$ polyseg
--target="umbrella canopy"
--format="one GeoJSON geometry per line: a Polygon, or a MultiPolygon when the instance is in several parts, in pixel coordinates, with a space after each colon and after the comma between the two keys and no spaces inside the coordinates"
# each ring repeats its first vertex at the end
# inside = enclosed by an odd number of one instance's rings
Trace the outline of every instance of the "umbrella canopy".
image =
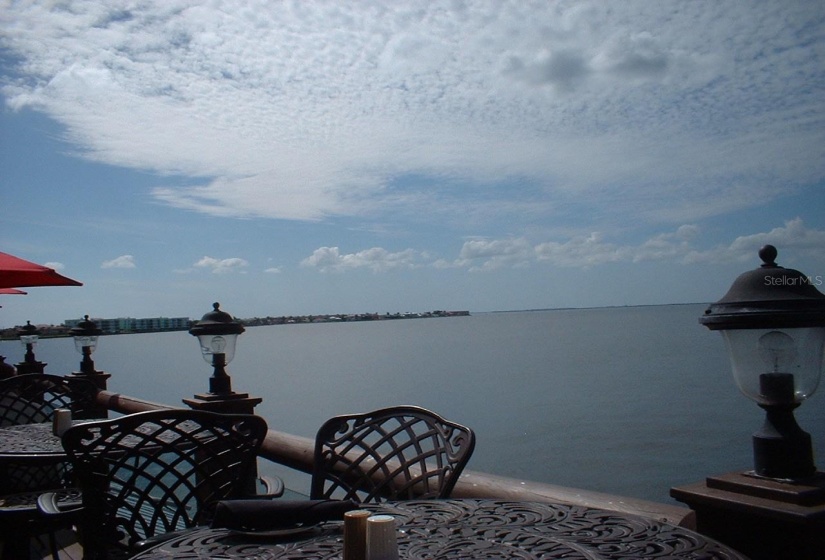
{"type": "Polygon", "coordinates": [[[82,283],[59,274],[53,269],[33,263],[5,253],[0,252],[0,288],[11,288],[35,286],[81,286],[82,283]]]}
{"type": "Polygon", "coordinates": [[[28,293],[24,291],[14,288],[0,288],[0,295],[25,295],[28,293]]]}

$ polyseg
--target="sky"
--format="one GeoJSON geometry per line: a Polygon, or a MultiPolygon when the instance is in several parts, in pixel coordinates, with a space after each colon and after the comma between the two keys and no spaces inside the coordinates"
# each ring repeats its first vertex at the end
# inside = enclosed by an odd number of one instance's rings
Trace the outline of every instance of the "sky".
{"type": "Polygon", "coordinates": [[[53,267],[84,286],[27,288],[28,295],[0,296],[0,326],[58,323],[81,317],[201,317],[215,301],[235,317],[454,310],[483,311],[708,302],[721,298],[737,275],[758,265],[757,249],[768,242],[779,248],[778,264],[825,279],[825,4],[819,0],[468,1],[81,1],[0,1],[0,251],[53,267]]]}

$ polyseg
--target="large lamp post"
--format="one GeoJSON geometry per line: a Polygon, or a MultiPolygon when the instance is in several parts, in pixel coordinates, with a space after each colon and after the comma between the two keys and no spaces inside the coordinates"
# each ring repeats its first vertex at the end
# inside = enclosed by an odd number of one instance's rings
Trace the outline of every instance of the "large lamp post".
{"type": "MultiPolygon", "coordinates": [[[[91,356],[97,347],[99,337],[102,333],[101,329],[87,316],[68,332],[74,339],[76,350],[83,356],[79,372],[72,372],[71,376],[81,377],[90,380],[100,390],[107,390],[107,381],[111,374],[97,370],[91,356]]],[[[91,408],[84,414],[84,418],[106,418],[108,414],[108,408],[102,404],[91,408]]]]}
{"type": "Polygon", "coordinates": [[[26,325],[18,329],[18,337],[22,344],[26,350],[24,360],[16,365],[18,374],[44,373],[46,364],[37,360],[34,353],[34,347],[37,343],[41,332],[33,325],[28,320],[26,325]]]}
{"type": "Polygon", "coordinates": [[[765,410],[765,422],[761,429],[753,434],[754,469],[709,476],[702,482],[671,488],[670,495],[696,511],[697,530],[739,550],[754,560],[774,560],[778,558],[793,558],[797,560],[821,560],[825,544],[825,475],[816,470],[810,436],[799,427],[792,412],[817,389],[822,370],[825,341],[825,296],[815,288],[822,276],[809,277],[796,270],[784,268],[776,264],[777,248],[767,244],[758,253],[764,263],[758,268],[740,275],[722,299],[710,305],[699,321],[709,329],[721,332],[726,343],[735,381],[741,391],[765,410]]]}
{"type": "Polygon", "coordinates": [[[741,391],[767,412],[764,426],[753,435],[754,473],[759,476],[781,479],[799,479],[815,475],[811,437],[798,426],[793,411],[816,390],[820,379],[825,343],[825,296],[815,288],[813,279],[796,270],[784,268],[776,264],[777,249],[767,244],[758,252],[763,262],[760,268],[742,274],[734,282],[726,295],[708,308],[700,322],[710,329],[720,331],[726,343],[736,383],[741,391]]]}

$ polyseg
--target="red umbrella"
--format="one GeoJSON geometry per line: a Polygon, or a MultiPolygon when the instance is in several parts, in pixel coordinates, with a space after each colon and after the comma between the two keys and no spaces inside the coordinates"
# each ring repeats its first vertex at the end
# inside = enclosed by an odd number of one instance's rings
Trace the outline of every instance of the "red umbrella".
{"type": "Polygon", "coordinates": [[[14,288],[0,288],[0,295],[25,295],[28,293],[24,291],[14,288]]]}
{"type": "Polygon", "coordinates": [[[12,288],[34,286],[81,286],[82,283],[61,275],[53,269],[30,262],[8,254],[0,252],[0,288],[12,288]]]}

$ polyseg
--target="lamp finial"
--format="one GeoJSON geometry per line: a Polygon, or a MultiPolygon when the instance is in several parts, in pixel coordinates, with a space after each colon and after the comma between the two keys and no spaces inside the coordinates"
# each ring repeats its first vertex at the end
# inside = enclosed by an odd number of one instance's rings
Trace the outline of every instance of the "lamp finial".
{"type": "Polygon", "coordinates": [[[763,262],[762,267],[777,267],[775,260],[778,254],[777,249],[772,245],[769,244],[762,247],[759,251],[759,256],[763,262]]]}

